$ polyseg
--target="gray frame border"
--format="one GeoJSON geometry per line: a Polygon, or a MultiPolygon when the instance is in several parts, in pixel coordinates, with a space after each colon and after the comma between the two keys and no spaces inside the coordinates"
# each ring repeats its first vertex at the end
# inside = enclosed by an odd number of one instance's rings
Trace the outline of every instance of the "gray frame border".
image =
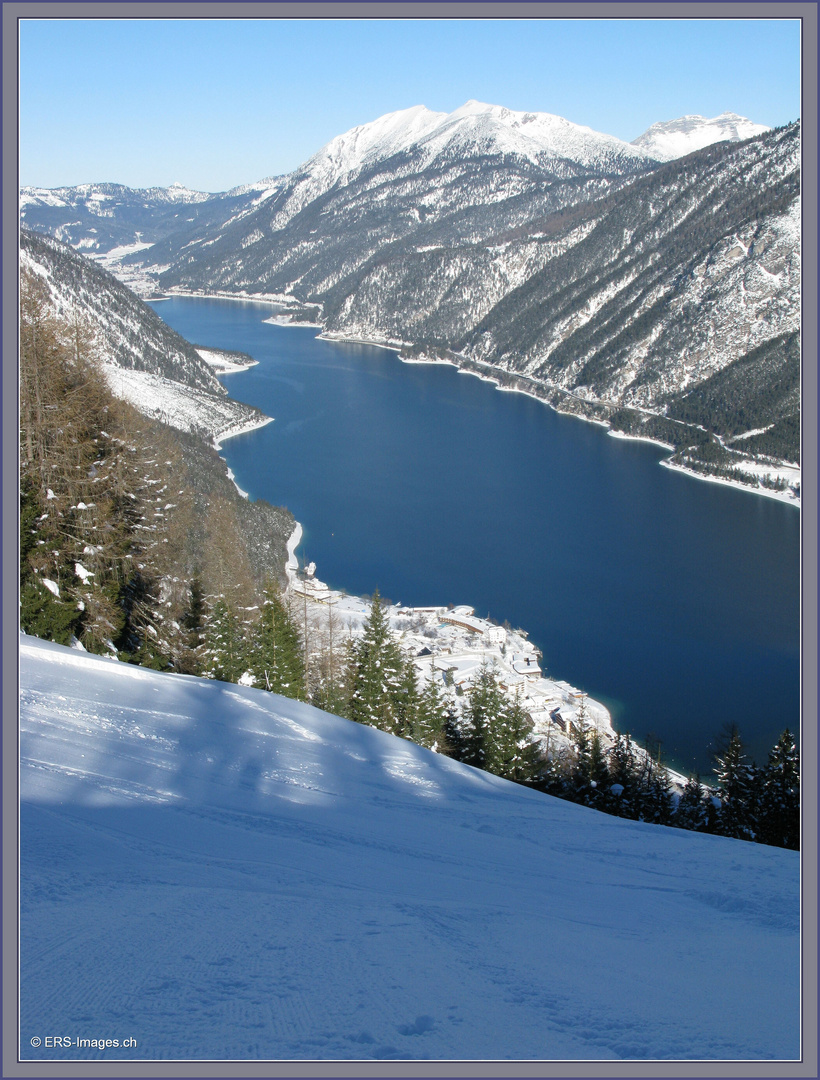
{"type": "Polygon", "coordinates": [[[2,736],[3,890],[2,1077],[228,1077],[252,1076],[301,1077],[701,1077],[817,1077],[817,858],[818,470],[817,256],[818,104],[817,67],[818,11],[816,2],[631,2],[540,3],[536,2],[344,2],[171,2],[24,2],[2,3],[3,177],[2,554],[2,623],[3,731],[2,736]],[[18,234],[17,105],[17,20],[21,18],[61,18],[472,19],[572,18],[576,19],[769,18],[802,20],[803,226],[803,328],[802,671],[803,850],[802,859],[803,947],[803,1060],[799,1063],[755,1062],[278,1062],[17,1062],[17,872],[18,742],[17,487],[17,238],[18,234]]]}

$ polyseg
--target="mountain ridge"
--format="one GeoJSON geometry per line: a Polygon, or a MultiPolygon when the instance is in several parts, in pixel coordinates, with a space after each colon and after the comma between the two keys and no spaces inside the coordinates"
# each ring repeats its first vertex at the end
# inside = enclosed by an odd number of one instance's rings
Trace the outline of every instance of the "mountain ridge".
{"type": "MultiPolygon", "coordinates": [[[[747,121],[728,112],[710,121],[691,116],[653,126],[648,132],[723,139],[670,161],[658,162],[636,147],[545,113],[522,113],[473,101],[446,115],[418,106],[392,113],[337,137],[291,174],[191,203],[152,211],[152,239],[101,257],[140,288],[214,295],[285,296],[309,308],[330,336],[358,338],[489,368],[492,373],[534,379],[551,404],[608,422],[635,408],[656,414],[644,432],[687,452],[701,436],[664,420],[682,395],[767,343],[786,340],[798,327],[800,306],[800,129],[797,123],[742,139],[747,121]]],[[[736,432],[737,415],[710,437],[709,466],[739,476],[740,453],[718,448],[720,440],[736,432]]],[[[799,461],[799,401],[795,400],[776,449],[783,461],[799,461]]],[[[53,230],[55,208],[27,203],[24,219],[53,230]]],[[[749,410],[760,416],[765,379],[753,385],[749,410]]],[[[76,246],[98,244],[100,226],[94,235],[80,230],[68,237],[76,246]]],[[[761,426],[784,420],[781,401],[761,426]]],[[[744,467],[759,468],[747,453],[744,467]]]]}
{"type": "Polygon", "coordinates": [[[55,317],[76,321],[92,329],[94,348],[113,393],[134,403],[145,415],[162,420],[183,431],[194,432],[214,440],[268,421],[259,409],[231,400],[215,373],[196,348],[174,331],[145,303],[112,274],[57,239],[22,228],[20,232],[20,269],[37,279],[48,296],[50,306],[55,317]]]}

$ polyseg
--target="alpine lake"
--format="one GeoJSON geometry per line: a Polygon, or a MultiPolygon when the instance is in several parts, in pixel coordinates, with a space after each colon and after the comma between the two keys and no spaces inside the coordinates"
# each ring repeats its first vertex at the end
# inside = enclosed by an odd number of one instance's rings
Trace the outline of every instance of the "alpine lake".
{"type": "Polygon", "coordinates": [[[315,561],[317,575],[333,588],[360,595],[380,594],[406,606],[470,604],[482,615],[523,628],[542,653],[545,673],[572,683],[608,706],[617,729],[660,740],[664,762],[674,768],[710,779],[715,739],[728,723],[737,723],[751,758],[761,765],[784,728],[800,731],[800,512],[794,506],[662,468],[665,449],[650,443],[611,438],[604,428],[557,412],[524,394],[499,392],[494,385],[444,365],[402,363],[395,352],[372,346],[320,340],[316,328],[270,325],[270,303],[176,297],[151,304],[168,324],[198,346],[248,352],[259,364],[245,371],[221,377],[231,397],[258,407],[275,422],[225,442],[221,451],[243,492],[289,508],[304,528],[299,561],[315,561]]]}

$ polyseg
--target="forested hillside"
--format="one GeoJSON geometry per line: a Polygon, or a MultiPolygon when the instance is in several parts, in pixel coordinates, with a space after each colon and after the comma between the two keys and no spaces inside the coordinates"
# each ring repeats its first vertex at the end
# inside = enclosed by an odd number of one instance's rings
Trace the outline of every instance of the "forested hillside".
{"type": "Polygon", "coordinates": [[[26,631],[65,644],[76,638],[87,649],[163,668],[196,671],[195,611],[205,598],[251,606],[267,578],[283,579],[286,541],[295,524],[289,512],[240,498],[215,450],[201,441],[148,418],[112,393],[100,360],[96,325],[77,317],[70,322],[55,315],[50,292],[39,278],[24,271],[21,283],[21,624],[26,631]]]}

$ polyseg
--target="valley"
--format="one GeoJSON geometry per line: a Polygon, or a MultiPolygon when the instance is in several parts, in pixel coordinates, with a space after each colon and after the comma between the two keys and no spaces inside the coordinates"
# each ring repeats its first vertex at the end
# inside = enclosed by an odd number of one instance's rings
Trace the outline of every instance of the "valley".
{"type": "Polygon", "coordinates": [[[9,663],[8,797],[17,797],[7,950],[18,964],[2,1070],[105,1072],[144,1061],[209,1072],[388,1073],[618,1071],[814,1071],[811,792],[803,783],[814,748],[810,573],[814,468],[812,318],[803,298],[813,112],[804,102],[814,62],[816,10],[791,12],[683,13],[457,11],[449,15],[269,10],[4,13],[10,86],[18,75],[17,506],[16,620],[9,663]]]}
{"type": "Polygon", "coordinates": [[[288,301],[302,320],[319,321],[327,335],[400,347],[404,356],[442,358],[513,385],[520,379],[554,407],[609,424],[615,430],[671,444],[679,467],[799,501],[799,369],[800,269],[799,124],[770,131],[737,117],[681,118],[628,144],[552,116],[469,102],[448,116],[418,107],[393,113],[337,137],[293,173],[211,196],[177,188],[138,192],[108,184],[54,191],[23,189],[21,219],[98,259],[145,296],[189,293],[288,301]]]}

